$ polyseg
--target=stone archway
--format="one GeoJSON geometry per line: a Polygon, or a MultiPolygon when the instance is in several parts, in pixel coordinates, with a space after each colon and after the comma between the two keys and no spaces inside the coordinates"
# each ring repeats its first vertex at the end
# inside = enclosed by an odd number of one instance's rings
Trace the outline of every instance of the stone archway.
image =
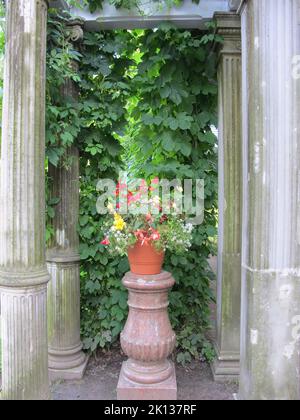
{"type": "MultiPolygon", "coordinates": [[[[229,1],[229,10],[235,10],[239,4],[242,17],[242,52],[240,48],[240,25],[238,14],[217,14],[218,29],[226,40],[221,52],[219,73],[221,150],[220,157],[220,206],[221,210],[219,280],[218,301],[219,305],[217,347],[218,357],[214,369],[216,377],[236,376],[238,372],[239,348],[240,282],[242,272],[241,362],[240,399],[299,399],[299,375],[298,332],[300,308],[299,298],[299,220],[298,216],[299,186],[299,84],[292,70],[293,57],[300,54],[299,31],[299,0],[286,0],[270,2],[266,0],[229,1]],[[243,118],[241,114],[241,51],[243,55],[243,118]],[[243,177],[243,223],[241,215],[241,181],[243,177]],[[243,155],[241,151],[241,123],[243,119],[243,155]]],[[[49,399],[46,293],[49,278],[44,251],[44,179],[45,61],[47,0],[16,0],[8,3],[8,22],[4,97],[1,179],[0,272],[3,347],[3,399],[49,399]]],[[[77,257],[75,249],[68,261],[48,261],[57,265],[67,263],[67,270],[76,270],[77,257]]],[[[77,321],[73,331],[77,341],[79,325],[77,321]]],[[[75,353],[80,356],[80,342],[75,353]]]]}

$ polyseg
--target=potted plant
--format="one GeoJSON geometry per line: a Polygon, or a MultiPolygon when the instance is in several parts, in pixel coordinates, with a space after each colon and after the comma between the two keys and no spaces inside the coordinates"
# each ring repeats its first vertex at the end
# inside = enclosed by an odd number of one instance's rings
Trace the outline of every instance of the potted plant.
{"type": "Polygon", "coordinates": [[[170,200],[168,207],[168,212],[164,213],[162,206],[161,200],[157,194],[153,194],[153,187],[148,188],[144,180],[139,190],[135,193],[127,189],[127,185],[118,184],[116,192],[118,199],[124,190],[125,192],[129,211],[125,214],[120,214],[120,205],[118,201],[115,207],[110,202],[108,206],[111,215],[105,226],[105,238],[102,242],[102,245],[108,246],[110,252],[114,255],[128,256],[131,272],[135,274],[146,275],[155,275],[161,272],[166,250],[173,253],[180,254],[187,252],[191,245],[192,231],[193,227],[191,223],[187,223],[184,216],[176,211],[175,201],[170,200]],[[147,191],[145,195],[145,188],[147,191]]]}
{"type": "Polygon", "coordinates": [[[108,246],[111,253],[115,255],[128,255],[131,271],[124,276],[122,283],[129,291],[128,303],[129,309],[128,319],[121,334],[121,346],[128,359],[123,363],[118,383],[117,392],[118,399],[145,400],[175,400],[177,396],[176,374],[174,364],[168,358],[176,346],[176,336],[171,326],[168,314],[168,293],[175,283],[172,274],[162,270],[164,256],[166,251],[178,254],[187,252],[191,244],[193,226],[188,222],[180,211],[180,203],[174,191],[166,197],[160,198],[157,178],[151,182],[150,188],[144,180],[137,190],[128,189],[126,184],[119,183],[115,192],[113,201],[108,204],[110,213],[105,228],[105,238],[101,244],[108,246]]]}

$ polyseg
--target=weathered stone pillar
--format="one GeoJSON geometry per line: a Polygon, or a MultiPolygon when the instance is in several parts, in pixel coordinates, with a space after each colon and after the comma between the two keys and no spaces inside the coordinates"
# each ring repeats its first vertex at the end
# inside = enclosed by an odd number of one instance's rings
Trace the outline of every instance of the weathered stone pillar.
{"type": "Polygon", "coordinates": [[[212,364],[214,379],[218,381],[237,379],[239,374],[240,338],[240,311],[241,289],[241,236],[242,214],[242,124],[241,109],[242,105],[241,84],[242,75],[241,62],[241,40],[240,17],[234,13],[215,14],[218,33],[223,36],[224,40],[220,53],[218,73],[219,89],[219,219],[218,254],[217,313],[215,349],[217,354],[216,360],[212,364]]]}
{"type": "Polygon", "coordinates": [[[45,138],[45,81],[47,2],[43,0],[14,0],[6,2],[7,12],[7,30],[4,86],[3,123],[1,153],[0,199],[1,206],[0,229],[0,276],[2,351],[2,389],[1,398],[13,400],[49,399],[47,339],[46,297],[47,283],[49,279],[45,261],[45,193],[44,170],[45,138]]]}
{"type": "MultiPolygon", "coordinates": [[[[51,280],[48,286],[48,309],[49,331],[49,370],[51,379],[79,379],[83,377],[89,359],[82,351],[82,344],[80,340],[80,268],[79,239],[77,229],[79,213],[79,154],[76,147],[72,146],[67,151],[65,158],[68,166],[61,165],[56,168],[50,164],[49,175],[52,180],[52,197],[60,200],[55,209],[55,216],[53,220],[54,237],[51,242],[47,251],[47,257],[48,269],[51,275],[51,280]]],[[[71,80],[65,82],[63,94],[71,100],[77,101],[78,97],[77,88],[71,80]]],[[[70,29],[72,31],[71,38],[74,42],[82,38],[83,32],[78,22],[74,22],[70,29]]]]}
{"type": "Polygon", "coordinates": [[[300,85],[293,68],[294,57],[300,55],[300,0],[251,0],[244,2],[242,11],[244,118],[244,195],[242,307],[241,369],[239,399],[248,400],[299,400],[299,349],[298,345],[300,328],[300,219],[299,215],[300,193],[300,85]]]}

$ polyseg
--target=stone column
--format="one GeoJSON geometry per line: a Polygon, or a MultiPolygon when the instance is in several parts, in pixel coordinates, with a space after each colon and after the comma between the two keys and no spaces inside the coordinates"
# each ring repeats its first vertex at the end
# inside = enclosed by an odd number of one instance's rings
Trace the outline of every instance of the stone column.
{"type": "Polygon", "coordinates": [[[300,307],[300,147],[300,81],[293,67],[295,60],[300,54],[300,0],[250,0],[244,3],[242,11],[244,118],[244,196],[243,243],[241,370],[239,398],[245,400],[299,400],[299,357],[300,307]]]}
{"type": "Polygon", "coordinates": [[[219,92],[219,219],[218,254],[217,310],[215,349],[217,356],[212,365],[214,379],[218,381],[237,379],[239,374],[240,330],[241,271],[241,236],[242,214],[242,124],[241,109],[242,105],[241,84],[242,75],[241,62],[241,40],[240,17],[234,13],[215,14],[218,33],[223,36],[224,40],[220,53],[218,72],[219,92]]]}
{"type": "Polygon", "coordinates": [[[45,81],[47,2],[43,0],[14,0],[6,2],[7,12],[7,30],[4,84],[3,121],[1,153],[0,200],[1,206],[0,229],[0,278],[2,349],[2,399],[12,400],[49,399],[47,339],[46,293],[49,278],[45,261],[45,193],[44,170],[45,140],[45,81]]]}
{"type": "MultiPolygon", "coordinates": [[[[49,371],[51,379],[82,379],[89,359],[82,351],[82,344],[80,340],[80,268],[79,239],[77,229],[79,213],[79,154],[76,147],[72,146],[67,151],[65,158],[68,167],[61,164],[58,168],[50,165],[49,170],[49,175],[52,181],[52,197],[60,200],[55,209],[55,216],[53,220],[54,237],[49,245],[47,252],[48,269],[51,275],[51,280],[48,286],[49,349],[49,371]]],[[[62,94],[75,102],[78,98],[77,88],[71,80],[65,82],[62,94]]],[[[71,38],[73,42],[80,40],[84,34],[79,23],[74,21],[70,27],[71,33],[71,38]]]]}

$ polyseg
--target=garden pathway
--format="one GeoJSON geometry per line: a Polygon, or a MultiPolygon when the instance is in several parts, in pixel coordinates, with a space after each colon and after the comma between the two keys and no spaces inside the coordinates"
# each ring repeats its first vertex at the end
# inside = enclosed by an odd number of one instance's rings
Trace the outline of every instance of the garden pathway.
{"type": "MultiPolygon", "coordinates": [[[[116,399],[116,390],[121,364],[124,359],[120,354],[118,350],[101,356],[98,361],[92,359],[89,364],[85,377],[82,381],[59,382],[52,385],[52,395],[55,400],[112,400],[116,399]]],[[[176,367],[178,386],[178,400],[233,400],[233,394],[237,392],[237,386],[234,384],[219,384],[214,382],[212,376],[210,368],[207,363],[193,362],[187,369],[180,366],[176,367]]]]}

